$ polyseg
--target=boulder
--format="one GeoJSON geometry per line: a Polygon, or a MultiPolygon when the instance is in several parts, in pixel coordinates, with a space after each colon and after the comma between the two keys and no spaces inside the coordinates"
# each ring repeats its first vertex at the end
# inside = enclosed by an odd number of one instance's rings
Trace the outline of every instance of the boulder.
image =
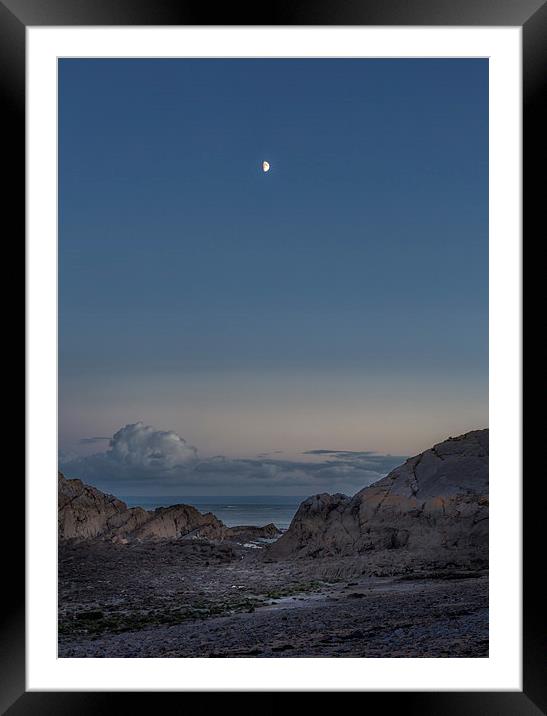
{"type": "Polygon", "coordinates": [[[258,539],[273,539],[279,536],[281,532],[272,522],[262,527],[244,525],[231,527],[225,529],[225,538],[229,540],[246,542],[258,539]]]}
{"type": "Polygon", "coordinates": [[[488,430],[476,430],[454,438],[450,438],[411,458],[384,478],[360,491],[355,496],[321,494],[310,497],[301,504],[287,532],[268,549],[268,558],[345,556],[399,550],[426,558],[487,563],[488,557],[488,430]]]}

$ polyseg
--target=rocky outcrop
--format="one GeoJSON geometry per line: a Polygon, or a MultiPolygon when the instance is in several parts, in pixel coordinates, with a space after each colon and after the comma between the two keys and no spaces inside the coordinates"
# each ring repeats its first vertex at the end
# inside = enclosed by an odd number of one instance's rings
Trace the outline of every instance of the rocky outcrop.
{"type": "Polygon", "coordinates": [[[230,528],[226,528],[228,534],[228,538],[237,541],[250,541],[258,539],[274,539],[280,535],[281,531],[272,522],[262,527],[243,525],[245,526],[235,526],[230,528]]]}
{"type": "Polygon", "coordinates": [[[132,535],[136,538],[143,539],[175,539],[181,537],[202,537],[214,539],[223,539],[226,528],[223,523],[211,513],[202,514],[193,506],[182,504],[159,508],[149,513],[149,519],[132,535]]]}
{"type": "Polygon", "coordinates": [[[58,527],[60,539],[90,539],[111,530],[115,531],[122,528],[124,524],[139,524],[144,518],[145,511],[138,508],[130,510],[125,503],[111,495],[102,492],[75,479],[67,480],[62,473],[58,473],[58,527]]]}
{"type": "Polygon", "coordinates": [[[59,539],[64,540],[110,539],[115,542],[124,543],[134,540],[152,540],[190,538],[201,538],[213,540],[245,541],[251,539],[276,537],[281,532],[272,524],[261,527],[247,526],[228,528],[211,513],[202,514],[193,506],[180,504],[149,511],[139,507],[130,508],[122,501],[76,479],[67,479],[59,472],[58,479],[58,517],[59,539]]]}
{"type": "Polygon", "coordinates": [[[301,504],[287,532],[268,549],[268,558],[309,557],[374,553],[400,550],[426,558],[448,560],[457,556],[456,561],[471,561],[486,565],[488,557],[488,430],[479,430],[449,439],[408,460],[384,478],[359,492],[355,496],[320,494],[309,498],[301,504]]]}

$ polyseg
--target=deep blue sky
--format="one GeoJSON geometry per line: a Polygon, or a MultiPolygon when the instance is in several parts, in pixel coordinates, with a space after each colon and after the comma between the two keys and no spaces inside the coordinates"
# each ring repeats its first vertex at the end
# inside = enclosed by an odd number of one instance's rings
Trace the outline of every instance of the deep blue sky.
{"type": "Polygon", "coordinates": [[[451,434],[487,425],[488,239],[488,64],[486,60],[65,60],[59,65],[60,445],[81,453],[80,438],[111,435],[121,426],[138,421],[180,434],[202,453],[246,456],[277,448],[293,455],[310,449],[376,450],[410,455],[451,434]],[[264,158],[272,164],[270,173],[260,171],[264,158]]]}

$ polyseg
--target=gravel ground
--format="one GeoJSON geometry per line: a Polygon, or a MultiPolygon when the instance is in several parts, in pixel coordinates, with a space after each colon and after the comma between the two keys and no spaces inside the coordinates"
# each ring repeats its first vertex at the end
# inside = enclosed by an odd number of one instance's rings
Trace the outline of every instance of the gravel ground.
{"type": "Polygon", "coordinates": [[[488,657],[488,575],[422,565],[402,577],[390,575],[389,559],[384,567],[377,561],[373,569],[368,558],[266,562],[263,550],[244,548],[240,545],[189,541],[151,544],[118,545],[102,542],[61,546],[59,554],[59,657],[68,657],[456,657],[488,657]]]}

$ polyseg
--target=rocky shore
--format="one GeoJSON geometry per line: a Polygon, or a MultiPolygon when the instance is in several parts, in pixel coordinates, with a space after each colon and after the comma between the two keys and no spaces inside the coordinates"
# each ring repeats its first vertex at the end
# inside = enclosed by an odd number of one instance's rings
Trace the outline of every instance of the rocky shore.
{"type": "Polygon", "coordinates": [[[411,459],[382,480],[351,497],[320,495],[307,499],[300,507],[288,531],[280,537],[275,525],[226,528],[216,517],[184,504],[152,511],[134,508],[79,481],[59,476],[59,657],[395,657],[483,657],[488,655],[488,431],[475,431],[446,441],[411,459]]]}
{"type": "Polygon", "coordinates": [[[375,570],[387,576],[362,574],[363,564],[358,560],[333,560],[264,562],[256,551],[226,544],[207,549],[206,545],[148,544],[123,546],[104,543],[61,547],[60,562],[59,657],[391,657],[483,657],[488,655],[488,580],[485,572],[429,568],[406,576],[388,576],[389,567],[375,570]]]}
{"type": "Polygon", "coordinates": [[[266,539],[278,537],[281,533],[273,523],[263,526],[243,526],[227,527],[211,513],[202,514],[193,506],[180,504],[148,510],[138,507],[130,508],[122,501],[76,479],[68,479],[59,471],[58,476],[58,528],[60,542],[109,540],[115,543],[126,544],[132,541],[184,540],[205,538],[212,541],[266,539]]]}

